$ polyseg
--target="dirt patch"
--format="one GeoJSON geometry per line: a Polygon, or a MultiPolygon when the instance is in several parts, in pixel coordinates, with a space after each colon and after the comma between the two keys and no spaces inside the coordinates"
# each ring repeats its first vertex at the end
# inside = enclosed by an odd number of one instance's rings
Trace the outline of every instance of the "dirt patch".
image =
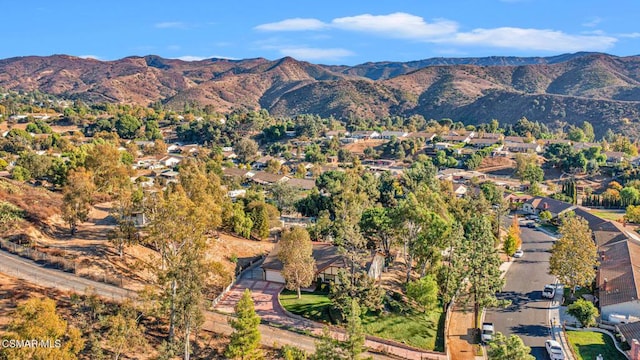
{"type": "Polygon", "coordinates": [[[364,154],[364,150],[368,147],[372,147],[374,148],[389,141],[388,140],[372,139],[360,141],[344,145],[343,148],[348,151],[355,154],[364,154]]]}

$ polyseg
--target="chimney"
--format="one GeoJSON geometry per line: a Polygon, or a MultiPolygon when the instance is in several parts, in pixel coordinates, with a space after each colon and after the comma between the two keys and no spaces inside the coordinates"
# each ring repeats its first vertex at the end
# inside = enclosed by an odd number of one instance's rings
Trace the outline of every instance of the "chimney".
{"type": "Polygon", "coordinates": [[[549,206],[548,203],[545,202],[543,205],[544,210],[548,210],[549,206]]]}
{"type": "Polygon", "coordinates": [[[640,360],[640,342],[636,339],[632,339],[631,344],[631,349],[630,353],[631,357],[629,357],[633,360],[640,360]]]}
{"type": "Polygon", "coordinates": [[[606,293],[607,289],[608,282],[607,278],[604,278],[603,283],[603,291],[605,291],[606,293]]]}

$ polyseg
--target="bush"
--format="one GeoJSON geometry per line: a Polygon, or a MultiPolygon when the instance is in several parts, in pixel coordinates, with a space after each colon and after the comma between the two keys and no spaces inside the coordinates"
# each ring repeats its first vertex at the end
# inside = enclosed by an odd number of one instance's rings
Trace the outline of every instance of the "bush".
{"type": "Polygon", "coordinates": [[[568,313],[576,318],[580,322],[583,327],[589,327],[595,325],[595,320],[598,315],[598,311],[596,307],[591,302],[584,299],[579,299],[572,304],[568,306],[568,313]]]}

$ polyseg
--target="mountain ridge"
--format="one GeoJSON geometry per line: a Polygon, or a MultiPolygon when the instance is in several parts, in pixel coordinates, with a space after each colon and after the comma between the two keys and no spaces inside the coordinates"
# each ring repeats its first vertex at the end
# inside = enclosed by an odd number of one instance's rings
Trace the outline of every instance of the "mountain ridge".
{"type": "Polygon", "coordinates": [[[407,62],[375,62],[349,66],[321,65],[286,57],[274,60],[259,58],[234,60],[216,58],[193,61],[163,58],[155,55],[133,56],[111,61],[103,61],[63,55],[18,57],[0,60],[0,87],[11,90],[40,91],[69,98],[95,102],[106,101],[147,105],[162,100],[168,107],[181,108],[186,104],[212,105],[222,113],[236,109],[252,109],[265,108],[275,115],[289,116],[304,113],[341,117],[373,117],[421,115],[427,118],[450,118],[470,123],[485,122],[495,118],[505,122],[513,122],[523,116],[534,121],[578,124],[585,120],[595,122],[596,133],[602,133],[607,127],[616,126],[638,133],[640,114],[640,56],[619,57],[602,53],[576,53],[545,57],[434,58],[407,62]]]}

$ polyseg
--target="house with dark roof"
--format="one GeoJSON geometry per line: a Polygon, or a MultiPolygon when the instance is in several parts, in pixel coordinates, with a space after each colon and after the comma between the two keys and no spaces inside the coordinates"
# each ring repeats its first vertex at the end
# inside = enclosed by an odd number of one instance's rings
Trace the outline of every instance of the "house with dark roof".
{"type": "Polygon", "coordinates": [[[630,239],[625,239],[617,242],[610,242],[606,245],[599,247],[600,263],[597,278],[599,304],[602,318],[609,321],[614,314],[626,318],[631,317],[640,318],[640,243],[630,239]]]}
{"type": "Polygon", "coordinates": [[[533,214],[537,215],[541,212],[545,211],[549,211],[554,218],[562,214],[573,210],[577,208],[577,206],[572,204],[550,198],[537,196],[525,201],[522,207],[523,211],[529,214],[533,214]]]}
{"type": "MultiPolygon", "coordinates": [[[[346,263],[343,256],[339,252],[338,247],[327,243],[313,242],[312,256],[316,262],[316,278],[323,282],[335,281],[340,269],[346,268],[346,263]]],[[[279,247],[277,243],[274,248],[265,259],[261,266],[263,270],[263,280],[279,283],[286,283],[282,275],[283,264],[278,257],[279,247]]]]}
{"type": "Polygon", "coordinates": [[[302,190],[310,190],[314,188],[315,188],[315,180],[311,179],[307,179],[291,178],[285,183],[288,185],[294,188],[302,190]]]}
{"type": "Polygon", "coordinates": [[[251,180],[259,184],[264,185],[273,185],[277,183],[284,182],[288,181],[290,179],[286,176],[278,174],[274,174],[262,171],[256,171],[252,177],[251,175],[251,180]]]}

